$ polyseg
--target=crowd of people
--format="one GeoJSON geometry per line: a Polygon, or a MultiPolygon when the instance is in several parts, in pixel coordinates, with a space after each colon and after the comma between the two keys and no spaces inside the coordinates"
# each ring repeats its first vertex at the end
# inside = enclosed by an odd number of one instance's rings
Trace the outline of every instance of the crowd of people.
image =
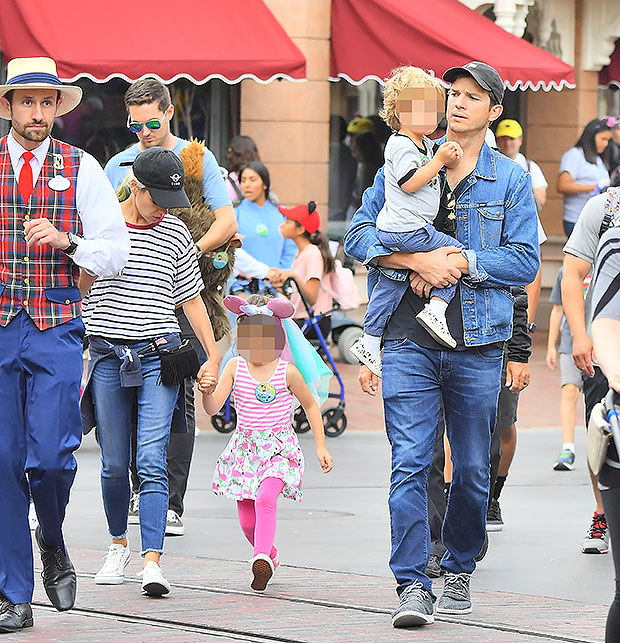
{"type": "MultiPolygon", "coordinates": [[[[195,436],[195,382],[205,411],[215,415],[233,394],[238,424],[213,473],[212,492],[235,500],[241,530],[253,549],[251,589],[262,593],[280,564],[275,538],[278,497],[302,500],[304,457],[291,423],[296,404],[302,405],[315,440],[318,465],[327,474],[332,468],[320,411],[332,373],[300,329],[308,315],[304,301],[322,316],[320,331],[328,336],[334,293],[324,285],[337,269],[314,201],[288,208],[280,205],[255,142],[245,135],[231,139],[224,173],[206,146],[173,136],[170,126],[175,111],[165,84],[149,78],[134,82],[126,92],[127,127],[139,140],[109,160],[104,170],[89,153],[50,137],[55,117],[69,114],[81,101],[81,89],[60,82],[53,59],[28,58],[11,60],[0,93],[0,116],[11,121],[11,131],[0,143],[0,240],[0,332],[6,348],[0,355],[1,402],[7,428],[0,459],[0,508],[15,519],[0,526],[0,634],[32,627],[33,562],[27,510],[32,499],[45,591],[56,610],[71,610],[76,600],[76,574],[63,539],[62,526],[77,465],[74,455],[83,434],[94,428],[101,453],[101,494],[111,542],[94,583],[118,586],[131,557],[128,523],[140,524],[141,592],[151,597],[172,591],[161,565],[165,535],[182,535],[184,506],[195,436]],[[223,360],[216,344],[230,324],[233,343],[223,360]],[[271,293],[291,279],[298,287],[289,300],[271,293]],[[270,284],[266,294],[248,296],[250,279],[270,284]],[[84,345],[88,347],[87,377],[81,390],[84,345]],[[198,198],[191,198],[190,181],[197,182],[198,198]]],[[[538,164],[522,155],[523,128],[515,119],[502,119],[504,82],[496,70],[480,61],[449,69],[442,77],[449,89],[421,69],[401,66],[387,80],[381,117],[332,120],[330,155],[341,179],[330,187],[329,216],[349,223],[345,251],[367,267],[369,299],[362,339],[351,349],[360,362],[359,382],[363,392],[376,396],[380,379],[392,465],[389,495],[392,569],[399,599],[391,618],[395,628],[432,624],[435,613],[459,616],[472,612],[471,578],[488,545],[487,531],[503,529],[500,499],[516,449],[518,393],[530,384],[529,360],[540,287],[540,246],[546,239],[538,214],[546,202],[548,183],[538,164]],[[445,577],[440,598],[433,593],[432,578],[445,577]],[[488,146],[490,124],[496,124],[493,146],[488,146]]],[[[546,363],[561,372],[562,451],[553,465],[557,471],[574,469],[576,401],[583,390],[587,422],[610,387],[620,393],[618,323],[620,252],[619,123],[612,117],[593,119],[561,161],[557,189],[564,197],[565,261],[553,290],[546,363]]],[[[612,442],[601,474],[590,473],[596,508],[581,551],[604,554],[620,535],[616,446],[612,442]]],[[[606,629],[609,642],[620,638],[620,579],[606,629]]],[[[613,554],[619,580],[620,556],[613,554]]]]}

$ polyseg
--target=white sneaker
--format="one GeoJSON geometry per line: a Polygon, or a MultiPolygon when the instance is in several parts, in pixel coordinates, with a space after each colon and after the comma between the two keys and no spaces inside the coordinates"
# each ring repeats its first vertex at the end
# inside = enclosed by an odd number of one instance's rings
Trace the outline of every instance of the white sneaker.
{"type": "Polygon", "coordinates": [[[105,556],[103,565],[94,578],[95,583],[101,585],[118,585],[124,583],[124,570],[130,562],[131,554],[129,544],[125,546],[113,542],[109,547],[107,555],[105,556]]]}
{"type": "Polygon", "coordinates": [[[143,593],[150,596],[160,596],[169,593],[171,586],[164,576],[159,565],[153,561],[148,561],[145,566],[137,575],[142,578],[142,583],[141,588],[143,593]]]}
{"type": "Polygon", "coordinates": [[[422,311],[416,315],[416,319],[420,324],[437,342],[450,348],[456,348],[457,342],[450,334],[445,318],[440,318],[435,315],[428,304],[425,305],[422,311]]]}
{"type": "Polygon", "coordinates": [[[172,510],[167,510],[167,518],[166,522],[165,535],[170,536],[168,535],[183,536],[184,534],[184,525],[180,517],[176,512],[172,510]]]}
{"type": "Polygon", "coordinates": [[[365,365],[378,377],[382,377],[382,371],[381,358],[380,354],[373,354],[366,349],[362,339],[358,339],[349,349],[352,355],[358,359],[361,363],[365,365]]]}
{"type": "Polygon", "coordinates": [[[30,531],[35,531],[39,523],[34,504],[32,501],[29,508],[29,514],[28,518],[30,531]]]}
{"type": "Polygon", "coordinates": [[[139,524],[139,493],[134,493],[131,497],[129,506],[128,517],[128,524],[132,524],[135,525],[139,524]]]}
{"type": "Polygon", "coordinates": [[[275,569],[274,561],[268,556],[264,554],[258,554],[249,561],[253,577],[250,586],[254,591],[263,592],[274,573],[275,569]]]}

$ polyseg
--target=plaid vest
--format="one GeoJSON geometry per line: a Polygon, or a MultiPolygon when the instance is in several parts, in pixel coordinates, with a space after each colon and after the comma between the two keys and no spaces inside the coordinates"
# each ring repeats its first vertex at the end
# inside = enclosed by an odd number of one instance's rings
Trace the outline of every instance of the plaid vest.
{"type": "Polygon", "coordinates": [[[76,183],[82,150],[51,138],[48,152],[28,203],[24,204],[10,158],[6,136],[0,142],[0,325],[5,326],[22,310],[26,311],[40,330],[59,325],[81,315],[80,296],[78,286],[79,268],[65,253],[48,245],[27,247],[23,227],[25,221],[37,218],[47,218],[58,230],[80,235],[82,228],[76,204],[76,183]],[[47,184],[53,176],[63,176],[70,181],[70,187],[63,191],[55,191],[47,184]]]}

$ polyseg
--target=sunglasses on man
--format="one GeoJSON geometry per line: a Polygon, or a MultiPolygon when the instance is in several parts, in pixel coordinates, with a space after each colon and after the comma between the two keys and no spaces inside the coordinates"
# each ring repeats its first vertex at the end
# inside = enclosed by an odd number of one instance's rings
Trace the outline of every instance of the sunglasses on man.
{"type": "Polygon", "coordinates": [[[126,125],[132,132],[137,133],[141,132],[145,125],[149,130],[154,131],[158,130],[162,127],[163,118],[161,119],[154,118],[147,121],[143,123],[136,121],[131,121],[129,116],[126,125]]]}

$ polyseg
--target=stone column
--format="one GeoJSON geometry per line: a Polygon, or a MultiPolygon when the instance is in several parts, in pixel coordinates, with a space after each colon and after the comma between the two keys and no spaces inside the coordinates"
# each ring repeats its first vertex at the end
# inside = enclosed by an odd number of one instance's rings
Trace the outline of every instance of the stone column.
{"type": "Polygon", "coordinates": [[[330,0],[265,0],[266,4],[295,43],[306,56],[308,82],[294,82],[283,80],[262,84],[252,80],[242,80],[241,95],[241,134],[251,136],[256,142],[263,161],[269,169],[273,187],[283,205],[293,205],[313,200],[317,202],[324,226],[327,219],[329,137],[329,80],[330,0]]]}

